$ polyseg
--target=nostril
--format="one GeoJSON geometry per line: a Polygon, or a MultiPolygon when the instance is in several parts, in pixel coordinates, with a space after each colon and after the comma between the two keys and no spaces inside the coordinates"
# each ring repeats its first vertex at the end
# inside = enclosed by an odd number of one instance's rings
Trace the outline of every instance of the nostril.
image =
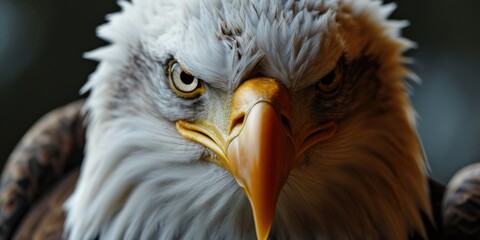
{"type": "Polygon", "coordinates": [[[291,127],[290,118],[285,115],[286,114],[281,114],[281,120],[284,127],[288,132],[291,132],[292,131],[291,127]]]}
{"type": "Polygon", "coordinates": [[[234,119],[230,125],[230,132],[231,132],[236,128],[238,128],[242,126],[245,120],[245,115],[246,114],[242,113],[234,119]]]}

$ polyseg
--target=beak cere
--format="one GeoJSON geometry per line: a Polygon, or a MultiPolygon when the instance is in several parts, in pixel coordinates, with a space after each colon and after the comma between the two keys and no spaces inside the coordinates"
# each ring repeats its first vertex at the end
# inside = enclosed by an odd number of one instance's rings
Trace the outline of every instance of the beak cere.
{"type": "Polygon", "coordinates": [[[253,212],[258,239],[267,239],[273,222],[276,204],[279,194],[288,178],[290,172],[296,165],[300,154],[313,145],[319,142],[330,138],[334,135],[336,128],[336,123],[332,122],[326,123],[311,129],[302,129],[298,139],[293,136],[290,120],[291,101],[287,90],[278,82],[269,78],[256,78],[244,82],[234,93],[231,106],[229,130],[228,134],[223,134],[213,125],[204,121],[199,121],[192,123],[181,120],[177,121],[177,129],[181,135],[188,139],[202,144],[212,150],[219,158],[212,161],[229,170],[239,184],[244,190],[250,202],[253,212]],[[228,136],[226,140],[223,136],[228,136]]]}

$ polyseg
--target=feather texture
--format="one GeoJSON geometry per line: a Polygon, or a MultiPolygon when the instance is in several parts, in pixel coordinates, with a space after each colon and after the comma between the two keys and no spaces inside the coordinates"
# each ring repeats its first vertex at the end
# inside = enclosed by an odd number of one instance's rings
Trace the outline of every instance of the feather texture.
{"type": "Polygon", "coordinates": [[[211,154],[205,147],[185,139],[175,130],[174,121],[180,119],[207,119],[226,129],[227,123],[219,114],[229,108],[232,92],[249,77],[259,75],[275,78],[288,88],[293,97],[296,126],[333,119],[340,121],[337,136],[306,153],[302,164],[293,170],[280,196],[271,236],[280,239],[353,239],[367,236],[371,239],[405,239],[416,230],[425,236],[421,213],[431,216],[428,204],[424,154],[415,130],[415,114],[406,95],[406,86],[403,79],[409,72],[403,65],[404,57],[400,54],[413,44],[399,35],[405,23],[387,20],[395,5],[382,5],[380,1],[359,0],[241,1],[134,0],[130,2],[121,1],[122,12],[109,16],[110,23],[99,28],[99,36],[113,44],[86,55],[101,62],[82,91],[92,91],[85,109],[89,112],[86,155],[76,190],[65,206],[68,213],[65,233],[69,239],[91,239],[99,236],[106,239],[253,239],[255,231],[249,203],[240,187],[225,169],[203,160],[211,154]],[[178,98],[170,91],[164,71],[167,62],[174,58],[192,74],[204,80],[208,88],[204,97],[192,101],[178,98]],[[343,57],[348,66],[342,94],[335,100],[315,97],[310,87],[334,68],[343,57]]]}

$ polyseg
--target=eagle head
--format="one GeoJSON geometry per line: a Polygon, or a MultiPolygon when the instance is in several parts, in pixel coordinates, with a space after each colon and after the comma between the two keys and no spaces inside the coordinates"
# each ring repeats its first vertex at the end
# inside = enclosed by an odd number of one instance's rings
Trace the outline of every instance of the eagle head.
{"type": "Polygon", "coordinates": [[[402,52],[413,45],[399,34],[406,22],[386,20],[395,7],[373,0],[256,0],[240,1],[218,0],[135,0],[120,2],[122,12],[109,16],[110,22],[99,28],[98,35],[112,44],[87,54],[88,58],[98,60],[100,64],[83,89],[91,92],[87,102],[88,124],[86,155],[76,189],[66,205],[67,212],[66,233],[70,239],[89,239],[97,237],[113,239],[249,239],[253,238],[306,239],[318,238],[325,239],[406,239],[413,231],[425,235],[421,214],[429,215],[424,156],[415,128],[415,115],[407,96],[408,86],[403,77],[412,75],[403,65],[402,52]]]}

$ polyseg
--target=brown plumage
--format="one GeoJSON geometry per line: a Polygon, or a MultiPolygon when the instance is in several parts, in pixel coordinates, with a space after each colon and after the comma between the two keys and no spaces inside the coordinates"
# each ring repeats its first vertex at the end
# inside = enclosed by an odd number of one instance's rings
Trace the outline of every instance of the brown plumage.
{"type": "MultiPolygon", "coordinates": [[[[41,119],[30,129],[12,153],[7,162],[2,175],[0,198],[0,239],[9,239],[27,212],[53,186],[63,179],[68,172],[79,166],[83,157],[84,136],[83,115],[80,110],[83,105],[83,101],[79,101],[52,112],[41,119]]],[[[55,204],[63,197],[67,196],[65,192],[51,194],[54,202],[45,204],[58,208],[52,212],[57,212],[62,208],[62,204],[55,204]]],[[[28,229],[28,225],[24,225],[23,229],[28,229]]],[[[62,190],[66,186],[58,187],[62,190]]]]}
{"type": "Polygon", "coordinates": [[[74,187],[78,177],[79,169],[73,170],[60,180],[60,183],[55,186],[37,201],[36,203],[32,204],[31,208],[21,222],[13,238],[15,240],[29,239],[38,240],[48,240],[61,239],[63,232],[63,226],[65,218],[65,213],[63,209],[63,204],[74,190],[74,187]]]}
{"type": "Polygon", "coordinates": [[[448,185],[443,202],[443,222],[445,226],[445,231],[456,238],[474,239],[480,239],[480,164],[473,164],[460,170],[452,179],[448,185]]]}

